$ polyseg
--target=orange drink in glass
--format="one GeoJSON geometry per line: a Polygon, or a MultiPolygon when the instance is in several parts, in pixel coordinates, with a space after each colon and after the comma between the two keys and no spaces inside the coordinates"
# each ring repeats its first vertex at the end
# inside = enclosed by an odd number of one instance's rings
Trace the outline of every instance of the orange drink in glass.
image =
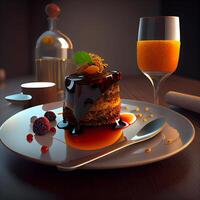
{"type": "Polygon", "coordinates": [[[148,72],[153,71],[171,73],[175,71],[177,67],[179,58],[180,45],[180,41],[174,40],[146,40],[142,41],[138,41],[137,44],[137,59],[138,65],[141,71],[145,71],[148,72]]]}

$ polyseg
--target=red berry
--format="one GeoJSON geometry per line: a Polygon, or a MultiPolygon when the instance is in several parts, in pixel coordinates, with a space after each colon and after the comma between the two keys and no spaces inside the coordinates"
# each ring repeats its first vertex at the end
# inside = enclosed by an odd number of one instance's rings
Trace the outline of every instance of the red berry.
{"type": "Polygon", "coordinates": [[[48,111],[43,115],[50,121],[54,121],[56,118],[56,116],[54,112],[52,111],[48,111]]]}
{"type": "Polygon", "coordinates": [[[43,145],[41,148],[41,152],[43,153],[47,153],[49,149],[48,146],[43,145]]]}
{"type": "Polygon", "coordinates": [[[56,132],[56,128],[55,127],[51,127],[50,129],[50,133],[51,132],[55,134],[56,132]]]}
{"type": "Polygon", "coordinates": [[[42,117],[38,118],[34,121],[33,126],[33,132],[38,135],[43,135],[47,134],[50,129],[51,126],[49,120],[45,117],[42,117]]]}
{"type": "Polygon", "coordinates": [[[30,132],[26,137],[27,140],[30,144],[33,140],[33,136],[30,132]]]}

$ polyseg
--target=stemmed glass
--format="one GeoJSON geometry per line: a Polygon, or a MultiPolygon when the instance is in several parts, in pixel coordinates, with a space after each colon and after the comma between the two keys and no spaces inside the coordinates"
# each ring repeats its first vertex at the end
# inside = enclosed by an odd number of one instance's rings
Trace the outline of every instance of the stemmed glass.
{"type": "Polygon", "coordinates": [[[143,73],[151,82],[154,92],[154,103],[159,105],[159,100],[158,95],[160,84],[170,75],[176,70],[178,64],[180,48],[180,32],[179,17],[171,16],[159,16],[157,17],[144,17],[140,18],[139,25],[138,37],[137,46],[137,61],[139,68],[143,73]]]}

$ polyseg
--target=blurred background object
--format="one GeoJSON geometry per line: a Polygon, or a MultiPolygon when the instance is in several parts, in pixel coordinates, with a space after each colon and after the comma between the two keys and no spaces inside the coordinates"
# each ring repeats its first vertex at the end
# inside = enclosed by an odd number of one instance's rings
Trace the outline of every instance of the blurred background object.
{"type": "Polygon", "coordinates": [[[4,82],[6,78],[6,73],[4,69],[2,68],[0,68],[0,84],[4,82]]]}
{"type": "Polygon", "coordinates": [[[48,21],[48,29],[43,32],[37,40],[36,44],[35,53],[35,64],[36,80],[44,82],[52,82],[56,83],[56,89],[58,93],[64,93],[64,82],[65,76],[73,73],[73,67],[74,69],[73,60],[73,46],[71,40],[65,34],[61,32],[57,26],[57,24],[59,21],[59,16],[61,12],[60,8],[57,4],[51,3],[45,6],[46,17],[48,21]]]}
{"type": "Polygon", "coordinates": [[[199,21],[198,0],[104,0],[68,0],[62,1],[57,0],[53,1],[47,0],[0,0],[0,16],[2,21],[0,33],[0,62],[1,66],[6,66],[7,77],[17,77],[34,73],[34,50],[37,38],[46,30],[48,26],[44,10],[46,4],[53,2],[59,5],[62,11],[58,28],[70,38],[73,42],[75,51],[79,50],[83,50],[96,53],[102,56],[113,69],[120,69],[123,74],[136,74],[140,73],[137,68],[136,55],[136,43],[139,18],[143,16],[172,15],[176,15],[180,17],[181,27],[181,53],[178,70],[175,73],[192,78],[200,78],[200,70],[198,70],[198,54],[200,46],[199,43],[199,21]]]}

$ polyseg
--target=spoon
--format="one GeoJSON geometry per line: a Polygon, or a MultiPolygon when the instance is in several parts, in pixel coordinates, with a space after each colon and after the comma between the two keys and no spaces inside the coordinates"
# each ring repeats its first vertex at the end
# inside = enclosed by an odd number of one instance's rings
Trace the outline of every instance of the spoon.
{"type": "Polygon", "coordinates": [[[165,124],[165,122],[164,118],[158,118],[156,119],[155,119],[143,126],[137,133],[137,134],[128,140],[127,140],[114,144],[111,146],[100,152],[90,155],[80,158],[73,160],[68,161],[70,162],[59,164],[61,165],[57,165],[58,170],[67,171],[74,170],[92,162],[99,159],[118,151],[124,148],[132,145],[149,139],[157,135],[163,128],[165,124]]]}

